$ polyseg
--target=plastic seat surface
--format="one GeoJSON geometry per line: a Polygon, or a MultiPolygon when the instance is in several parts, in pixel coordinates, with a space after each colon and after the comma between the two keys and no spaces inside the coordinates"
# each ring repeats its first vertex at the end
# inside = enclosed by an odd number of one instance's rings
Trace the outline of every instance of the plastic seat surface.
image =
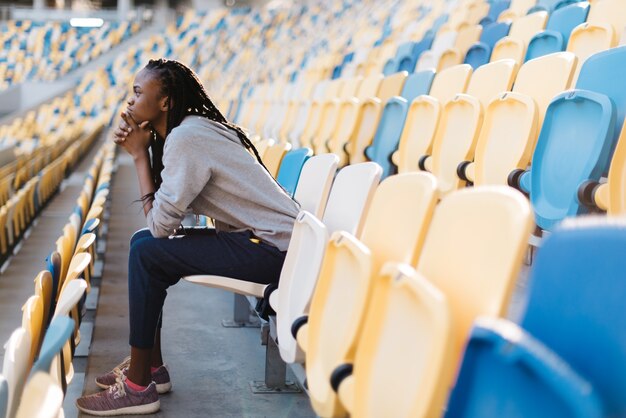
{"type": "Polygon", "coordinates": [[[390,177],[381,183],[377,190],[368,215],[361,242],[351,234],[339,231],[332,235],[322,266],[319,279],[312,301],[306,339],[308,343],[306,350],[307,378],[312,405],[320,416],[333,416],[343,409],[336,395],[331,389],[329,379],[333,370],[340,362],[353,360],[354,345],[358,339],[360,327],[372,292],[373,272],[379,270],[386,261],[414,262],[420,250],[435,203],[435,181],[432,175],[424,173],[408,173],[390,177]]]}
{"type": "Polygon", "coordinates": [[[312,151],[308,148],[300,148],[298,149],[292,150],[286,153],[281,163],[277,177],[277,181],[291,197],[295,192],[303,166],[312,154],[312,151]]]}
{"type": "Polygon", "coordinates": [[[586,208],[577,199],[578,185],[587,180],[599,180],[604,170],[608,166],[615,123],[615,107],[609,98],[603,95],[584,90],[572,90],[556,97],[548,109],[533,157],[532,169],[522,176],[522,188],[529,193],[535,213],[537,225],[543,229],[550,230],[565,217],[587,212],[586,208]]]}
{"type": "Polygon", "coordinates": [[[575,27],[585,22],[589,11],[589,4],[586,2],[581,2],[564,7],[554,11],[550,16],[546,26],[546,30],[538,33],[530,40],[526,56],[525,61],[552,53],[565,50],[568,43],[570,34],[575,27]]]}
{"type": "Polygon", "coordinates": [[[8,388],[8,400],[6,408],[8,418],[14,416],[20,401],[21,396],[28,372],[30,349],[31,345],[30,336],[27,331],[20,327],[13,331],[8,341],[5,346],[5,352],[2,371],[2,374],[6,381],[8,388]]]}
{"type": "Polygon", "coordinates": [[[53,359],[60,353],[64,346],[71,336],[74,329],[74,321],[70,318],[66,316],[58,316],[53,318],[50,325],[46,331],[38,359],[34,364],[31,373],[34,374],[39,371],[47,373],[50,373],[53,359]]]}
{"type": "Polygon", "coordinates": [[[617,417],[626,415],[626,403],[622,389],[626,384],[626,338],[619,321],[614,320],[616,313],[621,311],[621,301],[626,295],[626,284],[623,279],[626,261],[622,255],[626,240],[626,224],[620,219],[590,217],[568,221],[546,238],[536,257],[529,280],[529,297],[526,312],[518,327],[513,324],[479,324],[470,342],[457,385],[451,397],[447,417],[497,417],[506,411],[507,416],[532,416],[617,417]]]}
{"type": "Polygon", "coordinates": [[[391,155],[397,148],[404,125],[408,108],[408,103],[403,97],[394,97],[388,101],[384,108],[376,133],[371,146],[365,149],[365,153],[369,160],[378,163],[383,169],[382,177],[383,179],[394,173],[394,168],[391,163],[390,159],[391,155]]]}
{"type": "Polygon", "coordinates": [[[483,30],[479,42],[469,48],[465,56],[464,63],[471,65],[475,69],[489,62],[494,45],[502,38],[508,35],[511,26],[510,22],[498,22],[487,25],[483,30]]]}
{"type": "Polygon", "coordinates": [[[435,70],[426,70],[424,71],[418,72],[411,74],[407,77],[400,95],[410,103],[417,97],[421,95],[429,94],[435,75],[435,70]]]}
{"type": "Polygon", "coordinates": [[[444,295],[424,278],[415,272],[410,266],[390,263],[385,265],[378,276],[370,306],[356,353],[351,387],[345,387],[346,380],[339,387],[339,398],[352,416],[370,417],[385,416],[403,417],[416,416],[438,416],[443,407],[454,372],[452,352],[451,348],[453,336],[451,319],[444,295]]]}
{"type": "Polygon", "coordinates": [[[321,154],[310,158],[306,161],[302,169],[294,195],[295,200],[300,204],[300,209],[305,210],[311,213],[319,219],[321,219],[325,210],[332,183],[337,170],[339,158],[334,154],[321,154]]]}
{"type": "Polygon", "coordinates": [[[24,389],[21,402],[17,411],[16,418],[57,418],[62,406],[64,395],[62,390],[51,377],[50,375],[43,373],[38,373],[30,378],[24,389]]]}
{"type": "Polygon", "coordinates": [[[535,13],[517,18],[512,24],[508,35],[500,40],[494,45],[490,60],[492,62],[500,59],[509,58],[515,59],[519,63],[523,62],[526,52],[528,44],[533,36],[544,29],[548,19],[548,13],[544,11],[540,11],[535,13]]]}

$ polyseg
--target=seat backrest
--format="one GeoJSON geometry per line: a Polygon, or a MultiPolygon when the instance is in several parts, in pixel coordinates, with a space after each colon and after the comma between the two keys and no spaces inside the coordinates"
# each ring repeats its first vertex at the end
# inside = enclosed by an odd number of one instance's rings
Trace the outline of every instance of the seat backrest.
{"type": "Polygon", "coordinates": [[[74,321],[67,316],[58,316],[53,318],[45,334],[42,346],[37,360],[33,366],[31,373],[34,374],[40,371],[46,373],[50,373],[50,371],[54,357],[58,355],[63,348],[65,344],[69,339],[74,329],[74,321]]]}
{"type": "Polygon", "coordinates": [[[279,347],[283,360],[290,363],[303,360],[303,355],[297,348],[296,342],[291,333],[291,324],[300,316],[307,312],[309,305],[317,280],[328,240],[327,228],[317,218],[306,211],[301,211],[295,221],[291,239],[280,277],[278,291],[277,326],[277,337],[280,342],[279,347]]]}
{"type": "Polygon", "coordinates": [[[539,117],[538,122],[538,127],[542,126],[546,111],[549,104],[556,95],[570,88],[572,80],[574,68],[576,64],[576,58],[572,53],[562,52],[541,57],[528,61],[521,66],[517,75],[513,89],[514,92],[523,94],[529,96],[534,99],[537,104],[539,117]]]}
{"type": "Polygon", "coordinates": [[[22,308],[23,313],[22,318],[22,327],[27,331],[30,336],[31,345],[28,360],[28,368],[30,368],[37,354],[44,329],[44,309],[42,297],[37,295],[31,295],[22,308]]]}
{"type": "Polygon", "coordinates": [[[263,157],[263,161],[269,172],[274,178],[276,178],[282,161],[286,153],[290,150],[291,146],[290,144],[276,143],[268,147],[263,157]]]}
{"type": "Polygon", "coordinates": [[[381,81],[377,96],[383,104],[387,102],[391,97],[397,96],[401,93],[406,79],[409,73],[403,71],[386,77],[381,81]]]}
{"type": "Polygon", "coordinates": [[[550,16],[545,30],[538,33],[530,40],[525,60],[528,60],[556,52],[563,51],[568,43],[570,35],[573,29],[579,25],[585,22],[589,9],[589,4],[586,2],[580,2],[555,10],[550,16]]]}
{"type": "Polygon", "coordinates": [[[596,54],[588,58],[582,66],[576,85],[576,89],[583,89],[592,91],[606,95],[614,102],[616,109],[615,129],[611,141],[611,151],[613,150],[620,134],[620,129],[625,120],[626,112],[626,87],[625,83],[619,83],[614,81],[621,78],[620,66],[622,69],[626,64],[626,46],[621,46],[602,52],[596,54]]]}
{"type": "Polygon", "coordinates": [[[599,181],[610,160],[611,144],[615,127],[615,106],[607,96],[586,90],[572,90],[557,96],[549,106],[533,156],[532,170],[521,178],[522,188],[528,192],[535,212],[537,225],[543,229],[550,230],[565,217],[587,212],[587,208],[578,201],[577,194],[579,185],[588,180],[599,181]]]}
{"type": "Polygon", "coordinates": [[[31,377],[25,386],[21,402],[17,411],[16,418],[47,417],[57,417],[61,409],[64,397],[63,391],[50,375],[45,373],[40,372],[31,377]]]}
{"type": "Polygon", "coordinates": [[[5,352],[2,371],[2,374],[6,380],[8,389],[7,417],[14,416],[20,401],[21,396],[28,372],[28,361],[31,345],[30,336],[25,329],[20,327],[14,330],[5,346],[5,352]]]}
{"type": "Polygon", "coordinates": [[[382,174],[382,168],[374,162],[367,162],[344,167],[337,175],[331,189],[323,219],[323,223],[327,226],[329,234],[339,230],[348,232],[360,238],[365,216],[368,210],[375,191],[382,174]]]}
{"type": "Polygon", "coordinates": [[[306,351],[307,377],[312,404],[319,416],[336,416],[341,407],[330,386],[329,377],[335,366],[345,361],[352,361],[364,318],[369,307],[376,272],[387,261],[409,262],[417,258],[436,200],[434,176],[424,173],[408,173],[390,177],[381,183],[375,194],[363,233],[363,243],[346,232],[337,232],[332,235],[323,261],[317,286],[312,300],[309,320],[308,343],[306,351]]]}
{"type": "Polygon", "coordinates": [[[346,80],[339,94],[339,99],[349,99],[355,96],[363,79],[362,77],[351,77],[346,80]]]}
{"type": "Polygon", "coordinates": [[[516,76],[518,67],[514,60],[506,59],[484,65],[476,69],[473,73],[471,77],[467,88],[466,93],[478,99],[484,108],[499,94],[505,91],[510,91],[516,76]]]}
{"type": "Polygon", "coordinates": [[[44,327],[47,327],[51,313],[51,307],[53,304],[52,293],[53,281],[51,273],[47,270],[43,270],[39,272],[34,281],[35,283],[35,294],[41,297],[42,301],[43,309],[43,321],[44,327]]]}
{"type": "Polygon", "coordinates": [[[525,16],[519,17],[513,22],[508,36],[500,40],[494,47],[490,60],[491,62],[505,58],[510,58],[514,59],[519,63],[523,62],[528,44],[533,36],[544,29],[548,19],[548,13],[544,11],[540,11],[525,16]]]}
{"type": "Polygon", "coordinates": [[[466,64],[462,64],[460,65],[448,68],[436,74],[430,90],[429,95],[437,99],[442,106],[454,97],[456,94],[465,92],[472,74],[472,67],[466,64]]]}
{"type": "Polygon", "coordinates": [[[82,279],[68,280],[64,285],[63,289],[59,295],[54,315],[53,317],[69,315],[69,313],[76,305],[85,293],[87,286],[86,282],[82,279]]]}
{"type": "Polygon", "coordinates": [[[623,274],[626,269],[626,258],[622,257],[626,243],[626,223],[621,219],[590,218],[569,221],[547,238],[538,252],[531,274],[528,304],[521,326],[553,351],[592,384],[604,403],[606,416],[626,416],[626,401],[622,388],[626,387],[626,336],[620,322],[615,320],[623,310],[622,302],[626,296],[626,285],[623,274]]]}
{"type": "Polygon", "coordinates": [[[319,219],[323,217],[331,187],[337,168],[339,158],[334,154],[321,154],[309,158],[304,164],[295,191],[294,198],[300,205],[301,210],[305,210],[311,213],[319,219]]]}
{"type": "Polygon", "coordinates": [[[361,100],[364,100],[377,95],[380,85],[383,79],[383,74],[374,74],[364,78],[357,91],[356,97],[361,100]]]}
{"type": "MultiPolygon", "coordinates": [[[[455,360],[452,356],[452,324],[445,296],[434,286],[407,265],[389,263],[385,265],[375,279],[376,283],[362,335],[359,340],[354,365],[354,409],[350,410],[351,416],[392,416],[396,417],[421,416],[440,416],[453,377],[455,360]]],[[[339,395],[343,401],[341,385],[339,395]]]]}
{"type": "Polygon", "coordinates": [[[340,103],[337,119],[338,121],[335,131],[329,140],[328,145],[329,151],[339,156],[339,167],[342,167],[348,163],[348,156],[344,148],[351,138],[359,120],[359,115],[360,103],[358,99],[353,98],[344,101],[340,103]]]}
{"type": "Polygon", "coordinates": [[[403,97],[393,97],[386,103],[371,146],[366,149],[366,154],[370,160],[379,164],[383,170],[382,177],[383,179],[394,173],[394,168],[390,161],[390,155],[397,148],[404,125],[408,108],[408,103],[403,97]]]}
{"type": "Polygon", "coordinates": [[[588,15],[587,22],[591,24],[611,24],[613,31],[612,46],[616,45],[617,42],[622,31],[626,25],[626,10],[622,1],[618,0],[604,0],[593,2],[588,15]]]}
{"type": "Polygon", "coordinates": [[[418,72],[411,74],[407,77],[400,95],[410,103],[417,97],[425,94],[429,94],[435,75],[435,70],[426,70],[424,71],[418,72]]]}
{"type": "Polygon", "coordinates": [[[506,186],[485,186],[477,188],[459,190],[448,195],[439,203],[432,220],[417,265],[417,271],[431,282],[446,295],[451,308],[456,337],[454,351],[458,359],[473,322],[478,315],[501,316],[505,313],[521,264],[533,224],[531,208],[526,198],[520,193],[506,186]]]}
{"type": "Polygon", "coordinates": [[[290,151],[286,153],[281,163],[276,180],[285,190],[290,196],[294,195],[303,166],[312,154],[311,148],[298,148],[290,151]]]}
{"type": "Polygon", "coordinates": [[[507,185],[509,174],[515,169],[526,169],[530,161],[539,131],[537,123],[538,116],[537,105],[531,97],[516,92],[505,92],[490,103],[486,109],[481,130],[476,147],[474,158],[474,168],[471,177],[476,186],[492,184],[507,185]]]}

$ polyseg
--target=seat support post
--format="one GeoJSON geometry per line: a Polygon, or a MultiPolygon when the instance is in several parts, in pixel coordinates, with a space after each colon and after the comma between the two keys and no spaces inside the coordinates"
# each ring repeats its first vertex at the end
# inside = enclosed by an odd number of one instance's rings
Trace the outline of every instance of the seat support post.
{"type": "Polygon", "coordinates": [[[287,364],[282,360],[277,344],[271,336],[267,339],[265,369],[265,381],[254,381],[250,382],[252,392],[256,394],[264,394],[273,393],[277,394],[284,393],[299,393],[301,391],[297,384],[286,380],[287,364]]]}
{"type": "Polygon", "coordinates": [[[234,294],[234,300],[233,319],[222,319],[222,326],[228,328],[239,328],[243,327],[258,328],[260,327],[260,322],[256,316],[257,315],[251,315],[251,311],[250,304],[245,295],[234,294]]]}

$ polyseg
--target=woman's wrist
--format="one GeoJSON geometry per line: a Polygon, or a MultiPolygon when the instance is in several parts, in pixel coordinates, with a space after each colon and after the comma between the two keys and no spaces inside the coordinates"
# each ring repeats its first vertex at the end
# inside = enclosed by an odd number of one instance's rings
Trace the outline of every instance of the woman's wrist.
{"type": "Polygon", "coordinates": [[[136,153],[131,156],[136,164],[138,163],[149,162],[149,153],[147,149],[145,151],[136,153]]]}

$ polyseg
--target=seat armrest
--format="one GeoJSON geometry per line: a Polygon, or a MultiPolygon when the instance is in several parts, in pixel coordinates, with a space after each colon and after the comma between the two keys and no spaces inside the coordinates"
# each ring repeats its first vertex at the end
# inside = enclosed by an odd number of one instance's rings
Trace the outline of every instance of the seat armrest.
{"type": "Polygon", "coordinates": [[[353,365],[349,363],[338,366],[331,375],[330,380],[332,389],[337,393],[340,400],[345,409],[351,414],[354,412],[354,386],[353,365]]]}
{"type": "Polygon", "coordinates": [[[419,160],[418,162],[418,166],[421,171],[429,171],[427,168],[427,160],[432,156],[428,155],[422,155],[419,160]]]}
{"type": "Polygon", "coordinates": [[[308,315],[304,315],[304,316],[299,317],[295,320],[294,321],[291,328],[291,332],[294,339],[297,339],[297,336],[299,331],[301,327],[308,323],[308,315]]]}

